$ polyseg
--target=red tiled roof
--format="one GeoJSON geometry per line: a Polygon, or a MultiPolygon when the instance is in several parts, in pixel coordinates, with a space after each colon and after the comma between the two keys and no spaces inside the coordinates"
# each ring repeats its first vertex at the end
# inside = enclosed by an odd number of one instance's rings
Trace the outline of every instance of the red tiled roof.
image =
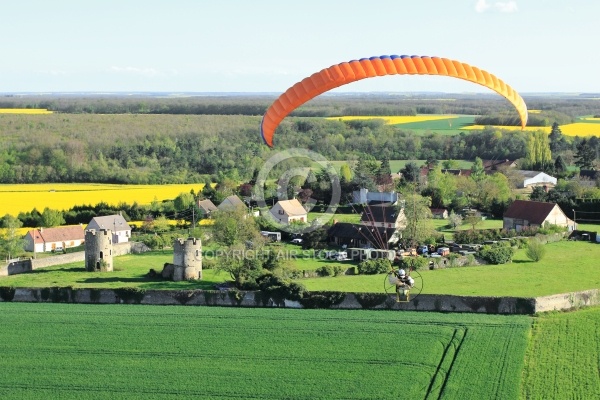
{"type": "Polygon", "coordinates": [[[51,228],[43,228],[32,231],[37,234],[35,238],[35,243],[43,243],[60,242],[76,240],[84,240],[85,237],[83,227],[80,225],[76,225],[72,226],[68,226],[51,228]],[[37,236],[41,236],[42,241],[38,241],[37,236]]]}
{"type": "Polygon", "coordinates": [[[531,224],[542,225],[545,220],[556,205],[555,203],[550,203],[533,201],[515,200],[504,214],[504,217],[526,220],[531,224]]]}

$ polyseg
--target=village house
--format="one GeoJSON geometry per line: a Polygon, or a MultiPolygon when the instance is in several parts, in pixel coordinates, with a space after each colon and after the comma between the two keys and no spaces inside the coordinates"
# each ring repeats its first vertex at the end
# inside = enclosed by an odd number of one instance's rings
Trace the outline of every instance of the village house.
{"type": "Polygon", "coordinates": [[[246,210],[247,210],[247,206],[238,196],[234,195],[230,195],[221,202],[217,208],[217,209],[221,211],[234,210],[240,208],[246,210]]]}
{"type": "Polygon", "coordinates": [[[85,229],[86,231],[93,229],[97,231],[101,229],[108,229],[112,231],[112,243],[121,243],[128,242],[131,235],[131,228],[123,216],[119,214],[104,216],[94,217],[90,222],[85,229]]]}
{"type": "Polygon", "coordinates": [[[197,204],[200,213],[200,217],[203,218],[209,218],[211,213],[218,210],[217,206],[210,200],[208,199],[204,199],[206,200],[199,200],[197,204]]]}
{"type": "Polygon", "coordinates": [[[517,166],[516,162],[512,160],[505,159],[503,160],[482,160],[482,163],[485,171],[502,171],[511,168],[516,168],[517,166]]]}
{"type": "Polygon", "coordinates": [[[430,208],[432,215],[434,219],[447,219],[448,217],[448,210],[444,208],[430,208]]]}
{"type": "Polygon", "coordinates": [[[345,245],[349,247],[353,247],[386,249],[392,244],[396,243],[402,236],[402,232],[406,227],[406,217],[402,207],[381,204],[365,207],[361,216],[361,224],[343,223],[336,222],[328,231],[329,240],[339,245],[345,245]]]}
{"type": "Polygon", "coordinates": [[[60,251],[67,248],[79,246],[83,244],[85,239],[84,231],[82,225],[76,225],[72,226],[67,226],[48,228],[30,229],[24,237],[25,242],[24,249],[30,252],[43,252],[59,250],[60,251]]]}
{"type": "Polygon", "coordinates": [[[287,225],[294,222],[300,222],[304,223],[308,222],[308,216],[307,212],[302,205],[296,198],[291,200],[280,200],[271,208],[270,212],[274,219],[280,223],[287,225]]]}
{"type": "Polygon", "coordinates": [[[398,236],[399,232],[394,228],[372,227],[359,224],[336,222],[328,231],[328,241],[335,244],[349,248],[366,248],[387,249],[389,245],[397,242],[399,238],[398,236]]]}
{"type": "Polygon", "coordinates": [[[406,226],[406,217],[403,208],[389,205],[375,205],[373,206],[364,207],[361,217],[361,224],[367,226],[398,229],[403,230],[406,226]]]}
{"type": "Polygon", "coordinates": [[[567,227],[569,231],[575,230],[575,225],[574,221],[568,218],[560,207],[554,203],[539,202],[535,201],[515,200],[503,215],[503,229],[520,231],[529,227],[541,227],[547,223],[563,227],[567,227]]]}

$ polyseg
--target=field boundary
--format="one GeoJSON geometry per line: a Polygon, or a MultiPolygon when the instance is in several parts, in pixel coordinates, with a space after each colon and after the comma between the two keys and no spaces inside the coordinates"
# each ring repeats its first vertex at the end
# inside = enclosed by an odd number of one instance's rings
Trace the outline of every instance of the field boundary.
{"type": "Polygon", "coordinates": [[[535,310],[535,298],[497,297],[474,297],[443,295],[421,295],[409,302],[397,303],[395,294],[354,293],[334,292],[311,292],[301,300],[290,300],[283,298],[272,298],[259,291],[245,291],[229,290],[225,291],[189,290],[147,290],[135,288],[109,289],[76,288],[66,287],[22,288],[0,287],[0,297],[2,301],[25,302],[43,302],[97,304],[137,304],[160,305],[215,306],[240,307],[288,308],[355,309],[425,311],[500,314],[533,314],[535,310]]]}
{"type": "Polygon", "coordinates": [[[98,304],[133,304],[168,305],[247,307],[300,308],[359,309],[449,312],[498,314],[516,314],[527,315],[554,310],[563,310],[600,304],[600,290],[596,289],[578,292],[534,298],[433,295],[422,294],[410,302],[404,303],[397,303],[394,295],[359,293],[327,292],[310,292],[307,297],[300,300],[277,299],[266,296],[262,291],[251,291],[161,290],[146,290],[134,288],[108,289],[99,289],[63,287],[29,288],[0,287],[0,302],[32,302],[98,304]],[[370,301],[365,301],[365,297],[369,297],[370,301]]]}

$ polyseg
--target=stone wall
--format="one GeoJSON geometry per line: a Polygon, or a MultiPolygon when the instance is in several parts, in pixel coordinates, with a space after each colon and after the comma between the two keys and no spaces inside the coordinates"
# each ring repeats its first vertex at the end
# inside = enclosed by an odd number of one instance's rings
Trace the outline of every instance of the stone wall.
{"type": "Polygon", "coordinates": [[[18,274],[28,272],[32,270],[33,268],[31,259],[26,259],[24,260],[14,261],[9,263],[0,269],[0,276],[6,276],[18,274]]]}
{"type": "MultiPolygon", "coordinates": [[[[147,290],[130,288],[116,289],[80,289],[53,287],[49,288],[14,288],[0,287],[1,301],[29,302],[51,302],[113,304],[187,305],[204,306],[267,307],[298,308],[363,309],[378,309],[420,311],[456,312],[498,314],[532,314],[536,312],[537,301],[533,298],[495,297],[475,297],[440,295],[420,295],[406,303],[397,303],[394,295],[367,293],[315,292],[298,301],[268,297],[263,292],[186,290],[147,290]]],[[[596,292],[596,302],[598,297],[596,292]]]]}
{"type": "Polygon", "coordinates": [[[557,310],[566,310],[580,307],[600,304],[600,289],[593,289],[579,292],[566,293],[540,297],[536,298],[535,308],[536,312],[541,312],[557,310]]]}
{"type": "MultiPolygon", "coordinates": [[[[85,251],[71,253],[54,255],[48,257],[37,259],[26,259],[10,263],[0,268],[0,276],[5,276],[23,273],[40,268],[76,262],[81,262],[85,260],[85,251]]],[[[149,251],[149,248],[142,243],[134,242],[127,242],[113,245],[113,256],[119,256],[132,253],[140,253],[149,251]]]]}

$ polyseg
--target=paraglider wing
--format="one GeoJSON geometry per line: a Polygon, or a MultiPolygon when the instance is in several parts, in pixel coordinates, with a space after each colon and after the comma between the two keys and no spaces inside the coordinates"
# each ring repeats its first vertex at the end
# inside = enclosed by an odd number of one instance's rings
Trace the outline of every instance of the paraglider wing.
{"type": "Polygon", "coordinates": [[[346,84],[365,79],[379,76],[401,74],[436,75],[453,77],[479,84],[493,90],[504,97],[514,106],[518,113],[521,121],[521,128],[525,127],[528,118],[527,107],[521,96],[507,84],[492,74],[468,64],[445,58],[422,56],[410,56],[385,55],[378,57],[364,58],[334,65],[317,72],[297,83],[288,89],[268,108],[261,121],[261,136],[268,146],[273,147],[273,136],[276,129],[283,119],[295,109],[311,99],[325,92],[346,84]]]}

